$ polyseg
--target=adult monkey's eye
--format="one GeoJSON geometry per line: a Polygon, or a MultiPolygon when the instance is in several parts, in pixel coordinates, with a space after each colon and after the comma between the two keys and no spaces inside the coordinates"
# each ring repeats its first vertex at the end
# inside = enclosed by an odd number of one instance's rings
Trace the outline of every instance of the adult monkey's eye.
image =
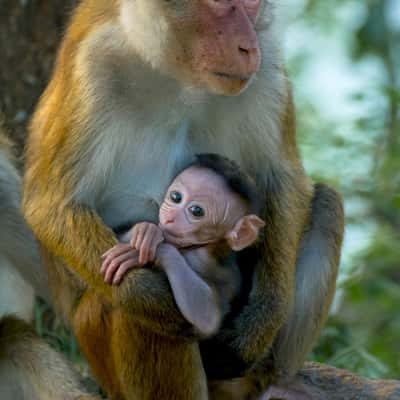
{"type": "Polygon", "coordinates": [[[179,204],[182,200],[182,196],[180,192],[176,191],[172,191],[171,193],[170,191],[170,197],[171,201],[177,204],[179,204]]]}
{"type": "Polygon", "coordinates": [[[199,218],[204,216],[205,214],[205,213],[204,209],[200,206],[196,205],[191,205],[193,206],[189,207],[189,211],[194,217],[199,218]]]}

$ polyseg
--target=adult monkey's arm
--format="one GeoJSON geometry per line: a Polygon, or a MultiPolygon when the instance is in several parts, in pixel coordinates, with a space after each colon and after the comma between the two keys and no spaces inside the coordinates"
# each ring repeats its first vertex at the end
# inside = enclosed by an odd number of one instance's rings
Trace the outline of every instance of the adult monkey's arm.
{"type": "MultiPolygon", "coordinates": [[[[81,282],[84,287],[95,288],[103,297],[105,301],[111,304],[126,306],[132,314],[155,330],[159,331],[164,334],[191,336],[192,329],[177,309],[166,278],[160,272],[153,269],[142,269],[130,271],[120,286],[112,286],[105,283],[100,273],[101,261],[101,256],[118,242],[112,230],[107,227],[93,209],[87,206],[73,202],[65,202],[72,190],[68,188],[68,183],[74,180],[67,163],[63,169],[49,169],[47,173],[39,176],[38,172],[43,168],[46,157],[36,158],[28,153],[27,162],[32,167],[27,169],[25,176],[23,206],[25,217],[34,232],[42,247],[56,257],[61,259],[81,282]]],[[[57,268],[54,264],[47,268],[57,268]]]]}
{"type": "Polygon", "coordinates": [[[242,253],[241,263],[245,266],[252,262],[256,265],[253,283],[247,304],[234,322],[234,329],[227,335],[231,337],[230,344],[248,368],[246,375],[249,379],[254,395],[263,392],[271,382],[286,381],[300,369],[317,338],[328,313],[335,289],[343,233],[344,221],[342,199],[332,188],[319,184],[312,186],[310,180],[305,176],[297,150],[294,125],[293,111],[290,100],[283,123],[283,129],[286,146],[282,157],[292,161],[272,169],[267,172],[265,219],[266,225],[264,238],[255,251],[242,253]]]}

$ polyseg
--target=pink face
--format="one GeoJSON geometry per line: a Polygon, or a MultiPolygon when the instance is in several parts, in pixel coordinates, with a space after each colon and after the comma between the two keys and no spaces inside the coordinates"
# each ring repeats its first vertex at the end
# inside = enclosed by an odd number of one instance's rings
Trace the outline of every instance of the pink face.
{"type": "Polygon", "coordinates": [[[239,219],[245,215],[247,207],[239,196],[230,191],[221,177],[212,171],[204,168],[190,167],[181,173],[173,182],[168,189],[164,201],[160,207],[159,218],[159,225],[162,230],[167,241],[180,247],[185,247],[195,245],[200,245],[216,241],[223,238],[239,219]]]}
{"type": "Polygon", "coordinates": [[[255,73],[259,70],[261,59],[260,47],[255,26],[261,6],[263,0],[198,0],[188,2],[183,5],[176,6],[181,10],[180,16],[175,19],[175,30],[183,50],[181,55],[175,56],[174,61],[182,74],[182,79],[186,76],[193,80],[193,84],[206,87],[210,90],[219,94],[232,95],[239,93],[247,84],[255,73]],[[189,71],[185,71],[189,67],[189,71]]]}

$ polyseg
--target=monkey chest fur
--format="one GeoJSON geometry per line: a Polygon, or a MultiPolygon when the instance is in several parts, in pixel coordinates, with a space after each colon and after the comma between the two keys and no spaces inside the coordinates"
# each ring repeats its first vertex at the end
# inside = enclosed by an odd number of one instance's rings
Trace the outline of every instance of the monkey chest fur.
{"type": "Polygon", "coordinates": [[[156,221],[158,217],[158,209],[166,189],[171,181],[195,153],[211,152],[218,153],[236,161],[242,168],[252,175],[265,176],[268,165],[278,158],[281,139],[280,112],[282,100],[287,89],[285,76],[275,68],[270,67],[257,77],[257,81],[236,97],[217,96],[197,89],[184,87],[176,80],[149,68],[134,57],[123,57],[117,52],[113,53],[110,41],[115,34],[111,27],[105,27],[92,36],[80,50],[78,61],[88,76],[90,84],[84,89],[92,95],[89,119],[91,148],[85,156],[80,173],[81,179],[74,194],[76,201],[86,203],[96,210],[108,226],[115,227],[125,223],[143,220],[156,221]],[[102,57],[93,57],[99,50],[102,57]]]}
{"type": "MultiPolygon", "coordinates": [[[[113,228],[129,223],[135,223],[141,221],[158,221],[158,211],[166,190],[174,178],[192,159],[194,154],[208,152],[215,152],[226,156],[234,160],[247,169],[248,165],[237,145],[228,145],[229,139],[223,135],[219,136],[205,133],[198,129],[192,128],[188,122],[184,121],[172,131],[165,131],[146,129],[130,140],[123,143],[115,151],[115,157],[118,161],[104,180],[102,189],[98,194],[94,207],[107,225],[113,228]]],[[[90,186],[91,182],[85,187],[86,191],[90,186]]]]}

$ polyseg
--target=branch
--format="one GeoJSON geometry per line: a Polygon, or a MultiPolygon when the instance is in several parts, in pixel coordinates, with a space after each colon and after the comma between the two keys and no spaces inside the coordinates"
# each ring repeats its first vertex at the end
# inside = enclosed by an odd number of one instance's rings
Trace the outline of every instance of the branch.
{"type": "Polygon", "coordinates": [[[310,394],[313,400],[396,400],[400,399],[400,381],[388,380],[376,380],[364,378],[356,375],[348,371],[339,369],[325,365],[314,363],[306,363],[305,367],[298,373],[297,380],[310,394]]]}

